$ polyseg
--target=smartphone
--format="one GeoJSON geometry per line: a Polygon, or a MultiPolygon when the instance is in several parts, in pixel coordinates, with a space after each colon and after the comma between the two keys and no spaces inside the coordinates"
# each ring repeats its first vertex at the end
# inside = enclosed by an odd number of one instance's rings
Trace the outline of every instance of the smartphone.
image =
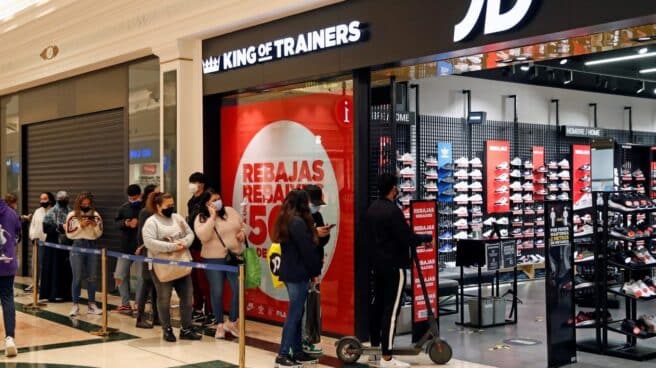
{"type": "Polygon", "coordinates": [[[325,225],[330,229],[331,229],[337,225],[335,224],[328,224],[330,225],[325,225]]]}

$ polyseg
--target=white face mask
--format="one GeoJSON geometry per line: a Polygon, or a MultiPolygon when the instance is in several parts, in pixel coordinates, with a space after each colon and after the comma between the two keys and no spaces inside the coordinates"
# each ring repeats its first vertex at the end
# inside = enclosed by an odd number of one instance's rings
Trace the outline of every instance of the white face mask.
{"type": "Polygon", "coordinates": [[[220,199],[213,202],[212,203],[216,210],[219,211],[223,208],[223,204],[221,199],[220,199]]]}
{"type": "Polygon", "coordinates": [[[189,189],[190,193],[194,194],[195,193],[198,191],[198,184],[194,183],[190,183],[189,185],[189,189]]]}

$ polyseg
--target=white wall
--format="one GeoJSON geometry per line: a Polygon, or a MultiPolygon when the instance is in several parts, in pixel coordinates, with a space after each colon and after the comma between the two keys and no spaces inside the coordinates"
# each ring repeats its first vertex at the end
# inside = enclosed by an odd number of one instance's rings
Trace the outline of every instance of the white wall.
{"type": "MultiPolygon", "coordinates": [[[[560,125],[592,125],[592,110],[589,106],[590,103],[598,103],[598,126],[606,128],[628,129],[628,120],[625,116],[624,106],[631,106],[633,115],[633,128],[637,131],[653,131],[656,127],[656,100],[577,91],[563,89],[494,81],[458,76],[449,76],[423,79],[411,82],[420,84],[420,102],[421,114],[462,117],[465,109],[463,90],[468,89],[472,91],[472,110],[477,111],[486,111],[488,120],[512,120],[512,100],[503,97],[515,94],[518,100],[518,116],[520,122],[550,124],[555,124],[555,110],[549,102],[553,99],[560,99],[560,125]]],[[[415,101],[411,94],[410,100],[415,101]]]]}

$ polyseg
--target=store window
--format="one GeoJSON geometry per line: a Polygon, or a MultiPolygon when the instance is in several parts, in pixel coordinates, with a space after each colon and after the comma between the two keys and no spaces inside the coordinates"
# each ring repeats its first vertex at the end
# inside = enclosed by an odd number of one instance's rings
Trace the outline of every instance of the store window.
{"type": "Polygon", "coordinates": [[[159,122],[160,104],[160,86],[159,59],[153,59],[129,65],[129,182],[138,184],[143,187],[149,184],[160,185],[160,126],[159,122]]]}
{"type": "Polygon", "coordinates": [[[177,192],[177,121],[177,71],[174,70],[163,73],[163,99],[164,103],[163,122],[163,164],[164,190],[175,197],[177,192]]]}
{"type": "MultiPolygon", "coordinates": [[[[251,231],[248,238],[250,245],[256,248],[261,259],[263,269],[268,270],[267,251],[271,245],[271,233],[282,202],[289,191],[302,188],[309,183],[322,186],[326,204],[321,211],[326,224],[335,224],[325,248],[322,289],[324,331],[352,335],[354,326],[353,303],[354,290],[353,251],[354,222],[353,215],[353,88],[351,79],[339,79],[325,82],[313,82],[254,93],[225,97],[221,109],[221,191],[225,202],[238,210],[243,208],[251,231]]],[[[274,286],[269,272],[265,272],[259,289],[249,293],[248,315],[274,321],[285,321],[287,294],[284,288],[274,286]]]]}
{"type": "Polygon", "coordinates": [[[0,106],[1,111],[0,118],[1,123],[0,128],[2,132],[1,137],[0,146],[1,152],[0,157],[5,158],[2,167],[2,182],[0,188],[3,195],[6,193],[12,193],[21,199],[20,192],[21,170],[20,139],[19,130],[19,97],[15,95],[2,99],[0,106]]]}

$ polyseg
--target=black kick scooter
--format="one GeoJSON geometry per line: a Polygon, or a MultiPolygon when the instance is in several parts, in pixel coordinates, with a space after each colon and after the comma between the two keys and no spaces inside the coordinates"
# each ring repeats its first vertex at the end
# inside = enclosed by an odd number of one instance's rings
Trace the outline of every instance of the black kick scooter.
{"type": "MultiPolygon", "coordinates": [[[[411,251],[419,278],[427,310],[429,327],[421,339],[411,346],[407,347],[393,349],[392,354],[402,356],[419,355],[423,350],[427,353],[432,361],[437,364],[446,364],[452,358],[452,349],[446,341],[441,339],[437,320],[430,305],[429,298],[424,279],[415,247],[411,247],[411,251]]],[[[382,355],[382,350],[378,347],[376,348],[363,346],[358,338],[351,336],[341,338],[335,343],[337,356],[343,363],[349,364],[354,363],[363,355],[382,355]]]]}

